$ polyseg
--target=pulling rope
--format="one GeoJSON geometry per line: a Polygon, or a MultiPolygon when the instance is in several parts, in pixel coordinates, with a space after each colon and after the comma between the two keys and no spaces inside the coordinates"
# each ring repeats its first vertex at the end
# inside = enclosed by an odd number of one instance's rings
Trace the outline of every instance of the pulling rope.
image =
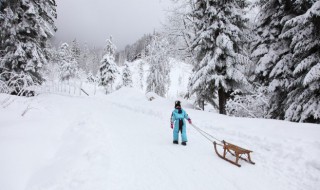
{"type": "MultiPolygon", "coordinates": [[[[212,143],[216,142],[214,140],[218,141],[219,142],[223,142],[212,135],[201,129],[193,124],[190,125],[196,130],[203,136],[212,143]]],[[[217,145],[224,146],[221,144],[217,143],[217,145]]]]}

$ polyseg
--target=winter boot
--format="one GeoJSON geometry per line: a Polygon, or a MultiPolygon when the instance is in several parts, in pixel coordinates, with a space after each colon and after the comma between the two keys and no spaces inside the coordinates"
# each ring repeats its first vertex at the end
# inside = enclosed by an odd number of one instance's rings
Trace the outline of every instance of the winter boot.
{"type": "Polygon", "coordinates": [[[173,141],[173,144],[178,144],[178,141],[173,141]]]}
{"type": "Polygon", "coordinates": [[[185,142],[180,143],[184,146],[186,146],[188,144],[185,142]]]}

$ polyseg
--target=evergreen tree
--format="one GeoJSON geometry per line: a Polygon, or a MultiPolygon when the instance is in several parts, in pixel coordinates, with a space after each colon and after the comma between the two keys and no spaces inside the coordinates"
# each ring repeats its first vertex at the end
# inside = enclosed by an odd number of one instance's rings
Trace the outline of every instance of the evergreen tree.
{"type": "Polygon", "coordinates": [[[143,58],[147,56],[148,55],[146,51],[147,47],[150,43],[152,39],[152,35],[148,34],[145,34],[144,36],[137,40],[134,44],[130,45],[127,45],[124,50],[119,52],[116,60],[121,66],[126,60],[131,62],[139,58],[143,58]]]}
{"type": "Polygon", "coordinates": [[[132,87],[133,82],[132,81],[132,75],[129,67],[128,62],[125,62],[125,69],[124,67],[122,76],[123,82],[123,86],[128,87],[132,87]]]}
{"type": "Polygon", "coordinates": [[[283,31],[281,35],[282,39],[290,40],[290,55],[291,57],[289,62],[283,63],[293,67],[293,79],[288,88],[289,93],[285,102],[286,106],[285,119],[300,122],[315,122],[320,123],[320,1],[308,0],[300,0],[294,2],[292,5],[292,9],[299,15],[292,18],[285,23],[283,31]]]}
{"type": "Polygon", "coordinates": [[[115,56],[116,48],[112,41],[112,37],[106,41],[106,47],[105,45],[104,52],[105,54],[102,59],[100,63],[101,63],[100,70],[100,85],[104,86],[106,89],[106,93],[108,93],[112,91],[113,89],[113,85],[116,79],[116,74],[120,73],[119,72],[117,66],[115,62],[115,56]]]}
{"type": "Polygon", "coordinates": [[[97,79],[96,78],[92,73],[93,72],[89,72],[89,74],[87,76],[87,81],[93,83],[95,83],[97,79]]]}
{"type": "Polygon", "coordinates": [[[292,62],[290,61],[292,56],[290,52],[288,40],[280,38],[281,33],[284,27],[285,22],[294,14],[292,6],[291,0],[286,0],[282,1],[278,0],[272,0],[268,1],[264,0],[260,0],[258,3],[261,9],[260,13],[257,18],[257,25],[254,31],[257,35],[258,39],[253,43],[251,44],[252,58],[256,66],[253,75],[253,80],[263,85],[268,87],[271,97],[269,101],[270,106],[269,108],[268,115],[272,118],[283,119],[286,105],[285,102],[288,92],[288,87],[292,80],[292,62]]]}
{"type": "Polygon", "coordinates": [[[144,62],[142,59],[139,64],[139,76],[140,88],[143,89],[144,87],[143,82],[144,84],[144,62]]]}
{"type": "Polygon", "coordinates": [[[93,72],[94,73],[98,73],[100,66],[100,61],[102,56],[103,56],[101,51],[99,51],[99,49],[95,47],[90,52],[91,57],[90,55],[90,64],[88,66],[89,70],[93,72]]]}
{"type": "Polygon", "coordinates": [[[259,0],[258,4],[261,10],[258,15],[256,25],[254,31],[256,35],[256,38],[251,45],[251,57],[255,64],[255,70],[253,76],[255,81],[263,85],[268,86],[271,82],[270,78],[270,74],[273,69],[278,61],[289,51],[289,46],[288,42],[279,38],[284,25],[284,22],[281,20],[286,16],[288,16],[290,8],[285,5],[284,1],[274,0],[267,1],[265,0],[259,0]]]}
{"type": "Polygon", "coordinates": [[[60,47],[58,48],[52,47],[46,49],[46,53],[48,56],[49,63],[43,66],[43,68],[41,68],[41,73],[43,76],[44,80],[49,80],[53,81],[60,78],[61,59],[60,52],[60,47]]]}
{"type": "Polygon", "coordinates": [[[106,40],[106,44],[103,50],[104,55],[108,55],[114,58],[115,58],[116,51],[116,47],[113,43],[113,39],[111,35],[109,38],[109,39],[106,40]]]}
{"type": "Polygon", "coordinates": [[[159,37],[155,36],[154,35],[153,40],[149,46],[148,50],[149,52],[149,56],[148,58],[150,65],[149,75],[147,79],[147,92],[154,92],[160,96],[164,97],[168,90],[170,82],[169,73],[170,73],[169,60],[167,56],[168,44],[168,42],[164,39],[160,39],[159,37]]]}
{"type": "Polygon", "coordinates": [[[205,97],[212,102],[216,92],[218,92],[219,104],[219,112],[222,114],[226,114],[225,105],[231,94],[234,90],[243,89],[245,85],[249,85],[245,76],[244,75],[245,66],[250,63],[245,47],[247,41],[247,37],[244,32],[248,20],[244,16],[244,10],[249,4],[244,0],[231,0],[227,1],[213,0],[196,0],[194,9],[190,15],[193,20],[193,26],[196,33],[191,46],[195,56],[195,60],[200,63],[194,67],[194,74],[189,83],[189,95],[198,94],[198,101],[202,101],[200,99],[205,97]]]}
{"type": "Polygon", "coordinates": [[[80,46],[77,40],[78,39],[74,39],[72,42],[71,47],[71,51],[72,55],[76,60],[79,64],[81,61],[81,56],[82,54],[80,46]]]}
{"type": "Polygon", "coordinates": [[[1,28],[0,35],[0,50],[2,57],[0,64],[0,73],[6,71],[10,73],[0,80],[6,81],[13,76],[11,75],[23,74],[31,76],[33,82],[40,83],[44,80],[43,79],[40,73],[40,68],[47,63],[47,58],[44,51],[47,46],[48,39],[53,36],[56,29],[54,24],[54,20],[56,17],[56,5],[55,0],[45,0],[41,1],[33,0],[13,1],[9,0],[1,0],[0,11],[0,24],[1,28]]]}
{"type": "Polygon", "coordinates": [[[88,72],[90,71],[90,65],[94,63],[91,62],[93,61],[93,57],[92,53],[91,53],[87,43],[85,43],[82,49],[80,57],[81,68],[85,71],[88,72]]]}
{"type": "Polygon", "coordinates": [[[78,64],[76,60],[73,56],[72,50],[71,49],[67,43],[63,43],[60,48],[59,52],[60,76],[60,80],[65,81],[65,80],[69,80],[78,76],[78,64]]]}

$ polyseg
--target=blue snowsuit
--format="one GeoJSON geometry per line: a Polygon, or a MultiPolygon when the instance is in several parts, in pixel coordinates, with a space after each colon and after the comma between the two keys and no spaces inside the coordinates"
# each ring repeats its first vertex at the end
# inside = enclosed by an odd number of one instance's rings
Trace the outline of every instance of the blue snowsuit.
{"type": "Polygon", "coordinates": [[[187,113],[182,109],[181,108],[181,113],[179,113],[179,109],[175,109],[172,113],[171,118],[171,123],[175,124],[174,125],[173,134],[173,139],[174,141],[178,141],[179,139],[179,129],[181,130],[181,134],[182,142],[187,142],[186,127],[186,123],[185,119],[189,120],[190,119],[187,113]]]}

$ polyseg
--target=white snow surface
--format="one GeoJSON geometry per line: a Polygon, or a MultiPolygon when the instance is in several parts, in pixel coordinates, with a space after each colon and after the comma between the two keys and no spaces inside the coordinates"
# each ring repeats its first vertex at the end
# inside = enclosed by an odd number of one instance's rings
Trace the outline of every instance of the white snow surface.
{"type": "Polygon", "coordinates": [[[314,190],[319,189],[320,181],[320,141],[319,137],[320,129],[319,125],[293,123],[282,121],[259,119],[236,118],[190,109],[186,109],[194,124],[218,138],[226,140],[252,150],[252,158],[256,163],[255,166],[240,160],[241,169],[219,158],[215,153],[212,144],[189,125],[187,129],[189,141],[187,146],[177,145],[172,144],[172,132],[169,121],[174,101],[157,97],[152,101],[148,101],[144,93],[130,88],[123,88],[111,94],[87,97],[76,97],[48,94],[44,94],[31,98],[18,97],[0,94],[0,189],[7,190],[132,190],[148,189],[157,190],[174,190],[178,189],[191,190],[199,189],[204,190],[218,189],[235,190],[314,190]]]}

